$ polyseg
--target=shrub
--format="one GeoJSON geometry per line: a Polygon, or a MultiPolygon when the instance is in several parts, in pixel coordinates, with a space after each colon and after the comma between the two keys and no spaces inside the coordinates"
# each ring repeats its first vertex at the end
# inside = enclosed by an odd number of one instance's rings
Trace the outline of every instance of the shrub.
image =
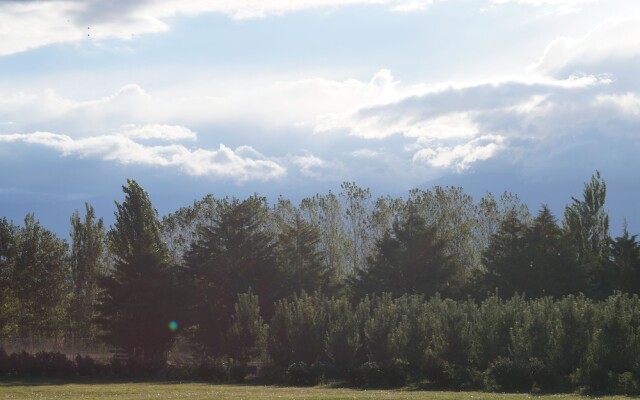
{"type": "Polygon", "coordinates": [[[211,382],[226,382],[229,376],[228,374],[229,370],[226,364],[222,360],[210,357],[206,357],[198,361],[194,370],[195,376],[200,379],[211,382]]]}
{"type": "Polygon", "coordinates": [[[489,365],[488,372],[490,377],[496,385],[498,390],[505,391],[510,391],[527,392],[531,390],[533,382],[531,374],[527,366],[517,362],[508,357],[498,357],[489,365]]]}
{"type": "Polygon", "coordinates": [[[617,376],[616,392],[619,394],[628,395],[635,395],[639,393],[639,386],[638,382],[634,376],[633,372],[624,372],[617,376]]]}
{"type": "Polygon", "coordinates": [[[287,369],[286,374],[287,382],[296,386],[312,386],[321,382],[323,378],[325,369],[321,363],[315,363],[311,365],[304,362],[298,362],[290,365],[287,369]]]}
{"type": "Polygon", "coordinates": [[[9,366],[8,361],[9,363],[9,357],[4,348],[0,347],[0,377],[7,375],[7,374],[9,370],[9,366]]]}
{"type": "Polygon", "coordinates": [[[82,357],[79,353],[75,359],[76,369],[77,373],[81,376],[94,376],[98,374],[98,369],[95,360],[88,356],[82,357]]]}
{"type": "Polygon", "coordinates": [[[409,378],[409,364],[406,360],[402,359],[394,359],[385,365],[383,371],[386,384],[393,387],[397,387],[402,386],[406,384],[409,378]]]}
{"type": "Polygon", "coordinates": [[[242,363],[234,362],[229,365],[229,378],[231,382],[238,383],[243,383],[247,374],[247,368],[246,364],[242,363]]]}
{"type": "Polygon", "coordinates": [[[383,385],[384,379],[384,374],[378,363],[374,361],[366,362],[359,367],[360,371],[360,376],[362,380],[362,385],[369,387],[379,387],[383,385]]]}

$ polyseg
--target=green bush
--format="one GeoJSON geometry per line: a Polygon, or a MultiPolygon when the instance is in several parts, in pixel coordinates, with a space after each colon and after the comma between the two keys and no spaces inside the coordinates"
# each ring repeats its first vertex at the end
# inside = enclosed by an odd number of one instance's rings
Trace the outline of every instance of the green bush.
{"type": "Polygon", "coordinates": [[[229,378],[231,382],[236,383],[243,383],[247,374],[247,368],[246,364],[234,362],[229,365],[229,378]]]}
{"type": "Polygon", "coordinates": [[[206,357],[198,360],[194,369],[194,375],[199,379],[211,382],[221,383],[222,382],[227,382],[229,378],[229,370],[225,362],[216,358],[206,357]]]}
{"type": "Polygon", "coordinates": [[[496,385],[496,390],[511,392],[528,392],[531,390],[533,383],[532,373],[526,364],[517,362],[511,358],[507,357],[498,357],[489,365],[488,374],[492,380],[496,385]]]}
{"type": "Polygon", "coordinates": [[[287,369],[286,374],[286,378],[288,383],[295,386],[311,386],[319,384],[323,379],[325,370],[323,365],[320,363],[315,363],[311,365],[301,361],[290,365],[287,369]]]}

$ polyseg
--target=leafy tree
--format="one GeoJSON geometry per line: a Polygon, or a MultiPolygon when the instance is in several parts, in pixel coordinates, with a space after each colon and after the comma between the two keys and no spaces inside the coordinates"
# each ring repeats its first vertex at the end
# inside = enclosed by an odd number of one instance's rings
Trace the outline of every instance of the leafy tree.
{"type": "Polygon", "coordinates": [[[609,218],[604,208],[606,196],[606,184],[597,170],[589,182],[584,184],[583,199],[572,198],[573,203],[565,208],[565,212],[563,224],[565,229],[576,244],[580,263],[588,277],[588,294],[593,297],[604,298],[611,294],[615,288],[616,273],[614,264],[610,262],[609,246],[610,242],[609,229],[609,218]]]}
{"type": "Polygon", "coordinates": [[[0,219],[0,338],[11,337],[17,335],[17,300],[14,292],[12,288],[12,277],[17,255],[17,237],[19,228],[5,218],[0,219]]]}
{"type": "Polygon", "coordinates": [[[161,223],[161,235],[164,241],[168,246],[173,262],[177,264],[181,262],[184,255],[193,243],[198,240],[204,227],[209,227],[213,225],[222,206],[228,199],[216,199],[213,195],[209,194],[187,207],[183,207],[178,210],[163,217],[161,223]]]}
{"type": "Polygon", "coordinates": [[[102,290],[97,321],[103,331],[103,338],[109,344],[123,348],[132,358],[156,361],[163,361],[167,350],[171,347],[175,334],[169,327],[169,323],[182,317],[176,291],[177,284],[174,269],[170,268],[168,250],[160,238],[160,228],[156,210],[154,209],[147,193],[134,180],[128,180],[127,185],[122,188],[126,198],[123,203],[116,202],[116,223],[108,233],[109,244],[115,259],[113,270],[98,282],[102,290]]]}
{"type": "Polygon", "coordinates": [[[351,274],[355,271],[364,267],[367,258],[373,245],[372,236],[370,232],[371,224],[371,194],[369,188],[362,188],[358,186],[353,182],[344,182],[341,186],[342,191],[340,195],[343,199],[344,203],[344,214],[345,230],[347,233],[348,242],[350,251],[347,254],[348,262],[347,275],[351,274]]]}
{"type": "Polygon", "coordinates": [[[43,228],[32,213],[25,217],[24,227],[17,232],[14,251],[15,259],[11,273],[10,281],[17,305],[17,318],[18,334],[23,337],[35,335],[52,337],[60,333],[64,327],[67,306],[68,290],[68,259],[67,255],[68,247],[66,242],[56,237],[54,233],[43,228]]]}
{"type": "Polygon", "coordinates": [[[572,197],[573,203],[565,208],[565,213],[564,226],[574,238],[579,247],[580,255],[585,258],[591,255],[602,257],[606,257],[609,243],[609,218],[604,208],[606,196],[606,182],[601,178],[600,174],[597,170],[589,182],[584,184],[583,196],[582,200],[572,197]]]}
{"type": "Polygon", "coordinates": [[[198,240],[194,242],[185,256],[185,284],[193,296],[191,300],[191,322],[195,327],[195,339],[209,354],[220,355],[225,354],[224,335],[227,332],[237,293],[246,293],[250,289],[258,296],[263,314],[268,318],[272,314],[276,284],[279,280],[274,239],[266,227],[268,212],[265,199],[255,196],[242,201],[234,200],[223,205],[212,226],[204,227],[198,240]]]}
{"type": "Polygon", "coordinates": [[[71,331],[82,337],[87,337],[90,333],[91,323],[94,308],[97,297],[97,284],[98,278],[104,271],[105,232],[102,218],[96,220],[95,212],[92,206],[86,202],[85,206],[86,212],[83,222],[78,211],[74,212],[71,218],[71,266],[72,296],[70,307],[71,331]]]}
{"type": "Polygon", "coordinates": [[[331,191],[326,195],[317,195],[313,197],[303,199],[299,208],[301,214],[306,221],[319,228],[321,233],[319,245],[320,250],[324,257],[324,262],[327,270],[333,270],[338,272],[339,277],[345,277],[348,273],[348,269],[347,254],[349,250],[349,243],[343,218],[342,211],[343,207],[337,197],[331,191]]]}

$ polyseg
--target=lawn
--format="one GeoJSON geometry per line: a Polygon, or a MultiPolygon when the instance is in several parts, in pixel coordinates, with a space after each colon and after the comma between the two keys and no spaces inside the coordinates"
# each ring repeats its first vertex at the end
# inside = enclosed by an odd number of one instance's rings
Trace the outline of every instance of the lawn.
{"type": "MultiPolygon", "coordinates": [[[[215,385],[203,383],[111,383],[107,384],[23,382],[0,382],[0,399],[75,399],[79,400],[104,399],[181,399],[199,400],[210,399],[298,399],[317,400],[364,399],[449,400],[491,400],[495,399],[514,400],[534,399],[557,400],[577,400],[585,397],[569,394],[541,396],[522,394],[505,394],[470,392],[433,392],[402,390],[360,390],[319,387],[306,388],[274,387],[243,385],[215,385]]],[[[600,397],[599,400],[623,399],[625,397],[600,397]]]]}

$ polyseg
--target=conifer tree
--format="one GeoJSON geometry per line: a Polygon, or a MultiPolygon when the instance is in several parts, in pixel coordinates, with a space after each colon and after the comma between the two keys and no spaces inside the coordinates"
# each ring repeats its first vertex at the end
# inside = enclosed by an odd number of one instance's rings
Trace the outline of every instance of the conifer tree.
{"type": "Polygon", "coordinates": [[[190,323],[195,326],[195,340],[211,355],[221,355],[225,353],[224,336],[227,331],[238,293],[245,293],[250,290],[258,296],[260,308],[265,318],[269,318],[273,311],[273,304],[276,298],[276,284],[279,280],[275,249],[275,240],[266,228],[267,214],[266,199],[255,196],[241,202],[234,200],[222,206],[213,226],[202,229],[199,240],[193,243],[185,258],[185,285],[192,294],[190,323]]]}
{"type": "Polygon", "coordinates": [[[395,221],[392,230],[376,243],[376,254],[370,258],[367,268],[357,270],[354,278],[350,280],[351,289],[358,298],[370,293],[391,292],[395,297],[404,294],[423,294],[430,297],[437,292],[445,292],[449,295],[456,284],[456,267],[451,257],[445,254],[445,244],[437,238],[435,229],[427,226],[424,219],[411,211],[405,221],[395,221]]]}
{"type": "Polygon", "coordinates": [[[99,281],[102,291],[97,321],[103,331],[103,338],[109,344],[123,348],[131,358],[152,361],[164,361],[166,352],[170,348],[175,334],[169,327],[170,322],[176,320],[180,323],[181,310],[177,302],[175,273],[168,263],[168,251],[161,239],[157,211],[153,208],[147,193],[134,180],[128,180],[127,186],[122,187],[126,197],[123,203],[116,202],[117,207],[115,224],[108,233],[109,244],[115,260],[113,270],[99,281]]]}
{"type": "Polygon", "coordinates": [[[324,265],[322,253],[319,251],[320,233],[318,228],[303,220],[297,212],[292,221],[285,225],[279,239],[277,248],[278,252],[278,264],[282,272],[282,287],[281,296],[288,296],[295,293],[299,294],[303,291],[310,293],[320,291],[326,294],[331,294],[337,286],[337,271],[329,269],[324,265]]]}

